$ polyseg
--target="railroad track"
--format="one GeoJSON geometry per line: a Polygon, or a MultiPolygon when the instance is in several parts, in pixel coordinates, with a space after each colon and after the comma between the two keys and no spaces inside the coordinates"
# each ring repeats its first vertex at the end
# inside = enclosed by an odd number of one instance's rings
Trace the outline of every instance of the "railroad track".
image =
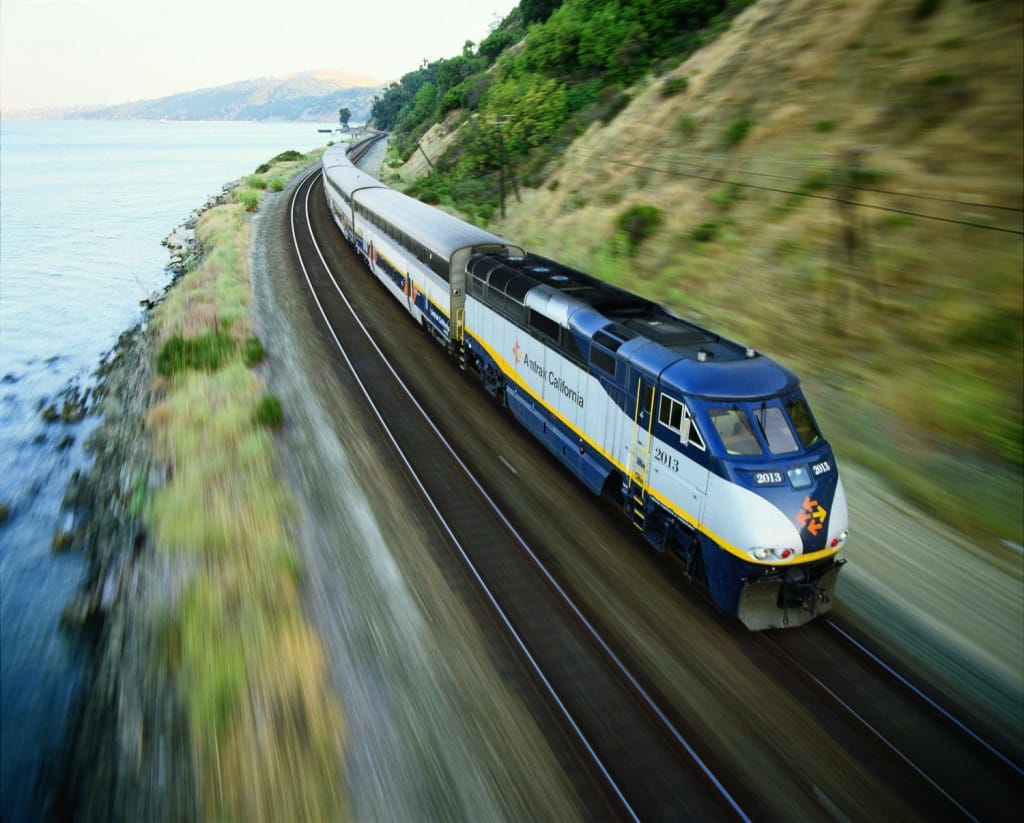
{"type": "Polygon", "coordinates": [[[317,244],[307,212],[323,200],[310,192],[319,184],[315,173],[295,193],[291,214],[293,235],[299,262],[325,328],[351,380],[370,406],[383,434],[432,511],[450,545],[474,581],[495,622],[501,626],[530,677],[546,698],[601,790],[609,810],[622,819],[723,818],[751,819],[728,788],[728,777],[703,757],[688,735],[644,689],[639,679],[618,659],[612,646],[588,620],[483,488],[396,373],[354,313],[317,244]]]}
{"type": "Polygon", "coordinates": [[[844,718],[902,762],[904,769],[921,780],[933,791],[928,801],[944,819],[956,815],[973,820],[1018,819],[1024,792],[1024,768],[996,744],[972,728],[952,710],[943,705],[854,635],[853,631],[835,619],[827,617],[796,632],[772,632],[757,638],[772,647],[786,669],[808,686],[837,717],[844,718]]]}
{"type": "MultiPolygon", "coordinates": [[[[473,589],[520,660],[527,677],[540,693],[581,763],[584,783],[597,788],[601,801],[587,808],[592,815],[639,819],[779,816],[777,802],[765,796],[723,746],[694,729],[675,685],[645,665],[616,633],[600,623],[601,610],[567,583],[552,557],[519,532],[505,513],[507,500],[497,505],[432,420],[428,399],[415,399],[359,321],[344,294],[344,275],[331,269],[315,237],[318,229],[332,246],[343,245],[325,211],[315,172],[300,186],[292,203],[292,223],[297,252],[318,314],[343,363],[338,374],[367,400],[404,468],[434,512],[473,589]]],[[[1015,819],[1023,791],[1020,766],[921,694],[910,689],[834,621],[821,621],[799,631],[755,635],[730,625],[723,632],[770,687],[780,689],[803,708],[828,746],[817,740],[806,744],[846,752],[865,772],[861,785],[877,782],[879,793],[894,793],[920,818],[1015,819]]],[[[823,816],[856,818],[857,800],[821,791],[818,774],[799,775],[808,788],[803,805],[823,816]]],[[[352,254],[356,290],[379,288],[352,254]]],[[[412,326],[396,305],[389,321],[412,326]]],[[[782,748],[777,755],[781,767],[798,756],[782,748]]],[[[683,657],[687,651],[668,642],[669,652],[683,657]]],[[[686,586],[680,583],[681,599],[694,599],[686,586]]],[[[860,809],[873,808],[866,796],[860,809]]]]}

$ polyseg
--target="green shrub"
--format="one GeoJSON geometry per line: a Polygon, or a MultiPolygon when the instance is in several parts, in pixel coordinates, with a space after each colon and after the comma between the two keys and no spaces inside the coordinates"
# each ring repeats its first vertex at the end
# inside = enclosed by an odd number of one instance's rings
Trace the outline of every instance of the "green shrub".
{"type": "Polygon", "coordinates": [[[832,181],[831,177],[828,171],[819,170],[811,172],[803,177],[798,185],[797,190],[798,194],[805,195],[825,190],[831,185],[832,181]]]}
{"type": "Polygon", "coordinates": [[[170,376],[189,370],[215,371],[237,352],[237,344],[227,335],[219,331],[215,331],[187,339],[178,334],[166,341],[158,355],[156,363],[158,373],[164,376],[170,376]]]}
{"type": "Polygon", "coordinates": [[[832,132],[835,128],[836,124],[834,120],[830,119],[824,119],[816,122],[814,127],[816,132],[823,133],[832,132]]]}
{"type": "Polygon", "coordinates": [[[305,159],[305,155],[300,152],[293,150],[288,150],[279,154],[272,159],[271,163],[298,161],[305,159]]]}
{"type": "Polygon", "coordinates": [[[721,186],[711,194],[710,199],[724,210],[728,210],[733,204],[742,198],[744,192],[742,186],[734,181],[721,186]]]}
{"type": "Polygon", "coordinates": [[[266,357],[267,353],[260,339],[255,336],[251,336],[245,341],[243,349],[243,355],[246,365],[252,366],[263,361],[266,357]]]}
{"type": "Polygon", "coordinates": [[[687,77],[683,76],[675,76],[668,79],[661,87],[660,93],[663,98],[667,98],[688,90],[689,82],[687,77]]]}
{"type": "Polygon", "coordinates": [[[249,175],[245,181],[245,185],[252,189],[263,190],[267,188],[267,181],[262,177],[258,175],[249,175]]]}
{"type": "Polygon", "coordinates": [[[616,225],[618,230],[625,236],[629,249],[629,253],[633,254],[645,240],[654,235],[663,223],[663,214],[657,207],[639,204],[630,207],[617,218],[616,225]]]}
{"type": "Polygon", "coordinates": [[[248,212],[254,212],[258,210],[260,199],[260,195],[258,191],[251,189],[245,189],[238,192],[238,200],[248,212]]]}
{"type": "Polygon", "coordinates": [[[911,14],[911,19],[916,22],[922,21],[934,15],[939,9],[941,4],[941,0],[919,0],[911,14]]]}
{"type": "Polygon", "coordinates": [[[276,192],[281,192],[285,186],[285,182],[282,177],[278,176],[274,176],[269,183],[269,187],[271,191],[276,192]]]}
{"type": "Polygon", "coordinates": [[[612,87],[602,90],[598,100],[594,105],[594,117],[604,125],[614,120],[629,104],[631,99],[628,93],[612,87]]]}
{"type": "Polygon", "coordinates": [[[721,226],[716,222],[712,221],[707,221],[699,225],[692,230],[690,234],[692,240],[696,242],[709,242],[715,239],[718,235],[721,226]]]}
{"type": "Polygon", "coordinates": [[[853,185],[864,186],[869,186],[876,185],[884,181],[888,177],[888,173],[881,169],[864,166],[858,166],[850,170],[849,180],[853,185]]]}
{"type": "Polygon", "coordinates": [[[732,122],[724,131],[722,136],[725,147],[730,147],[738,144],[747,136],[754,123],[750,117],[743,115],[732,122]]]}
{"type": "Polygon", "coordinates": [[[270,393],[266,393],[261,398],[257,405],[256,412],[256,419],[259,424],[271,428],[279,428],[283,423],[284,418],[283,405],[279,397],[270,393]]]}

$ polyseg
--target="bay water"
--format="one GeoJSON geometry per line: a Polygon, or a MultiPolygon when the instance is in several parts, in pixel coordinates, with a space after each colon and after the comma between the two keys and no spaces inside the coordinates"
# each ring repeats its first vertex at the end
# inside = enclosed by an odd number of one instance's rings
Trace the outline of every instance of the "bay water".
{"type": "Polygon", "coordinates": [[[0,124],[0,819],[12,823],[44,817],[48,787],[56,780],[72,705],[88,671],[79,644],[60,625],[61,612],[83,577],[84,565],[77,551],[53,552],[53,536],[71,526],[61,501],[72,472],[87,468],[89,459],[83,443],[98,421],[91,417],[77,423],[45,420],[42,411],[52,403],[59,409],[68,390],[83,392],[93,386],[95,369],[123,331],[142,319],[141,300],[163,289],[170,280],[168,252],[160,241],[229,182],[252,173],[259,164],[288,149],[306,151],[325,142],[315,123],[172,123],[137,121],[5,121],[0,124]]]}

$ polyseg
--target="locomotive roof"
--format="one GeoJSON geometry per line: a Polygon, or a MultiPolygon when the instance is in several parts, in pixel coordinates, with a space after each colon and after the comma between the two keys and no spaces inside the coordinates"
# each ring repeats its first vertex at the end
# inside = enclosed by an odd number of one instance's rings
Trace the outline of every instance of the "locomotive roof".
{"type": "Polygon", "coordinates": [[[775,361],[679,317],[658,304],[552,260],[531,253],[522,259],[503,259],[488,255],[474,255],[466,269],[497,289],[611,349],[643,371],[679,387],[681,391],[710,398],[751,399],[777,395],[797,388],[798,377],[775,361]]]}

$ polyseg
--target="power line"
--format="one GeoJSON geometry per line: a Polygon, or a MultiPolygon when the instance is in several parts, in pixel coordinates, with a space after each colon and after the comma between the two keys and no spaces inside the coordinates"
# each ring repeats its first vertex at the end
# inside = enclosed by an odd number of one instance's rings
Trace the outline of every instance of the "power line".
{"type": "MultiPolygon", "coordinates": [[[[972,201],[953,199],[917,193],[892,191],[861,186],[857,186],[858,191],[862,191],[912,199],[926,200],[956,205],[1024,213],[1024,208],[972,201]]],[[[799,183],[801,179],[790,176],[750,170],[742,170],[737,173],[748,176],[753,176],[784,180],[799,183]]],[[[693,163],[662,157],[659,160],[686,166],[697,166],[693,163]]],[[[828,166],[820,163],[819,167],[823,170],[828,170],[828,166]]],[[[756,162],[765,162],[760,158],[751,158],[756,162]]],[[[726,159],[724,155],[717,156],[726,159]]]]}
{"type": "Polygon", "coordinates": [[[1020,230],[922,213],[909,210],[867,203],[810,192],[796,191],[735,180],[731,180],[686,172],[678,170],[661,168],[588,154],[583,154],[583,156],[602,160],[609,163],[649,171],[654,171],[684,177],[766,191],[823,200],[836,203],[847,204],[915,217],[982,229],[1024,236],[1024,231],[1020,230]]]}

